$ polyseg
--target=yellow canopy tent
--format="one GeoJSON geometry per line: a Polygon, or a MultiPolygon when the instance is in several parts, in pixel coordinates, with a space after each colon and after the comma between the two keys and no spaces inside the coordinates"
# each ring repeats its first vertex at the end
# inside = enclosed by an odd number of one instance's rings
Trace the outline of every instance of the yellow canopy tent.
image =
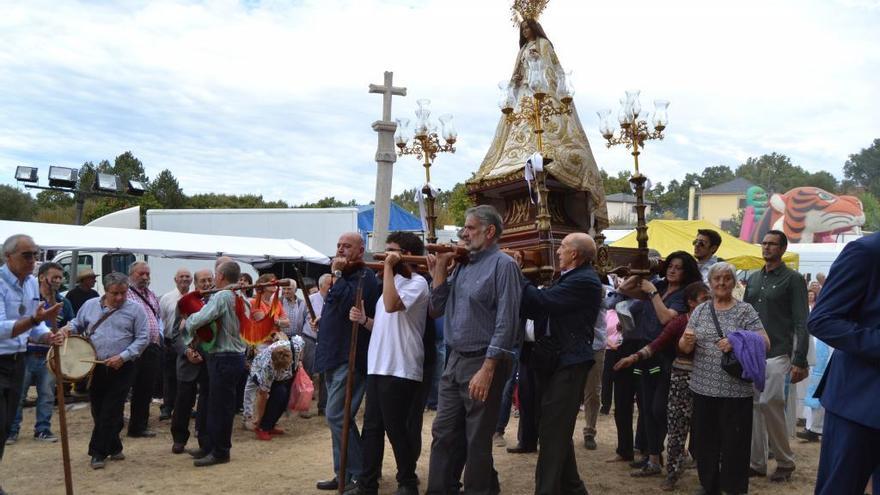
{"type": "MultiPolygon", "coordinates": [[[[710,223],[700,220],[653,220],[648,223],[649,248],[657,250],[664,257],[675,251],[685,251],[693,254],[693,247],[692,243],[696,236],[698,229],[713,229],[722,236],[722,243],[717,252],[717,256],[732,264],[739,270],[754,270],[762,268],[764,263],[759,246],[745,242],[727,233],[710,223]]],[[[634,248],[638,247],[635,231],[610,244],[616,247],[625,247],[634,248]]],[[[799,262],[799,254],[788,251],[783,257],[783,261],[791,268],[797,270],[799,262]]]]}

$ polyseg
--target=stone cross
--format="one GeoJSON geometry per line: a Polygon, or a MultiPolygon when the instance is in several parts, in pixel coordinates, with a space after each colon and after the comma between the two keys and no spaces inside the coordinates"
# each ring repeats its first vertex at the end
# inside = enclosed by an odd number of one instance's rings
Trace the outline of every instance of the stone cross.
{"type": "Polygon", "coordinates": [[[376,156],[377,169],[373,226],[373,239],[369,249],[373,251],[383,251],[388,232],[390,213],[390,204],[393,169],[393,165],[397,158],[393,138],[397,123],[391,121],[391,111],[392,95],[406,96],[406,88],[392,86],[393,72],[387,71],[384,74],[384,85],[369,84],[369,93],[383,94],[383,114],[382,119],[373,123],[371,128],[378,133],[378,144],[376,156]]]}

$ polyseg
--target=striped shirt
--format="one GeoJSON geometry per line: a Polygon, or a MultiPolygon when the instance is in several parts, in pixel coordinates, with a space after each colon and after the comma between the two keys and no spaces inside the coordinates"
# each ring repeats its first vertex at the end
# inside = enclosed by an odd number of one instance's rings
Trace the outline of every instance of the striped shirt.
{"type": "Polygon", "coordinates": [[[163,337],[163,324],[160,315],[160,306],[159,299],[148,287],[141,291],[130,285],[127,297],[127,299],[141,307],[144,311],[147,318],[149,334],[149,343],[161,344],[163,337]]]}
{"type": "Polygon", "coordinates": [[[458,266],[451,277],[443,284],[433,289],[431,295],[431,304],[435,311],[443,312],[445,317],[445,336],[449,347],[459,352],[472,352],[487,349],[486,356],[490,358],[514,358],[513,350],[518,341],[518,326],[521,295],[521,272],[513,258],[503,253],[494,244],[481,251],[470,254],[469,263],[458,266]]]}

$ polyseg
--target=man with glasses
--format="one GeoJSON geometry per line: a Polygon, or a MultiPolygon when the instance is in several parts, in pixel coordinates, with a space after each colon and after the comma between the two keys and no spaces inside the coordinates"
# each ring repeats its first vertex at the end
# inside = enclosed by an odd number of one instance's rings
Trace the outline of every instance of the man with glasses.
{"type": "Polygon", "coordinates": [[[697,261],[704,281],[708,283],[708,274],[709,268],[720,260],[715,255],[721,244],[722,240],[720,234],[714,230],[710,229],[699,229],[696,237],[693,242],[694,250],[693,254],[697,261]]]}
{"type": "MultiPolygon", "coordinates": [[[[47,308],[40,304],[40,292],[36,278],[32,275],[39,252],[34,240],[29,236],[22,234],[16,234],[6,239],[3,245],[3,254],[6,262],[0,269],[0,359],[0,459],[2,459],[8,433],[19,403],[25,367],[25,356],[28,340],[58,344],[63,343],[64,331],[52,335],[44,322],[57,317],[63,306],[60,302],[47,308]]],[[[0,494],[6,493],[0,487],[0,494]]]]}
{"type": "Polygon", "coordinates": [[[764,391],[754,397],[750,476],[765,476],[767,472],[768,444],[777,462],[777,469],[770,477],[771,482],[788,481],[795,468],[794,456],[790,447],[785,417],[786,401],[786,380],[789,374],[791,384],[798,383],[808,376],[807,354],[808,346],[806,324],[808,315],[806,283],[799,273],[785,266],[781,258],[786,250],[788,241],[784,232],[770,229],[765,235],[761,244],[765,266],[749,278],[743,300],[753,306],[757,311],[772,344],[766,356],[766,379],[764,391]]]}

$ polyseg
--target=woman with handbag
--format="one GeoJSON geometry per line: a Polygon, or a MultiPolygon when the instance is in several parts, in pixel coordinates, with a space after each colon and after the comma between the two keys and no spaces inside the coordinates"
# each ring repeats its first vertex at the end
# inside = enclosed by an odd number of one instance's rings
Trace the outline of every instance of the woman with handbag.
{"type": "Polygon", "coordinates": [[[765,348],[769,349],[769,338],[764,330],[758,314],[751,305],[735,299],[732,294],[736,281],[734,266],[720,261],[709,269],[709,281],[713,299],[702,304],[694,310],[686,330],[679,343],[680,352],[694,352],[694,366],[690,380],[690,388],[693,393],[693,434],[698,472],[703,494],[736,494],[747,493],[752,424],[752,405],[754,390],[752,383],[741,378],[742,368],[737,376],[730,374],[734,358],[728,335],[736,330],[757,332],[764,342],[765,348]]]}

